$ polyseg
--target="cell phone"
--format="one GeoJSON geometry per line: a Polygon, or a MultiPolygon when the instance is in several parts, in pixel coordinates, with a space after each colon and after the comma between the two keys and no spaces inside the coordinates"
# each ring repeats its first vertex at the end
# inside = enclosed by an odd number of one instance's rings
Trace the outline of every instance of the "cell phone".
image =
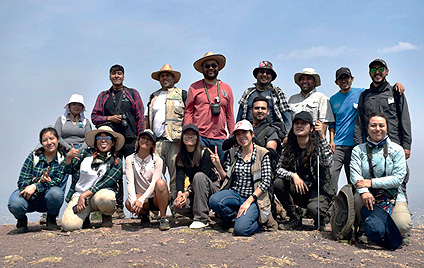
{"type": "MultiPolygon", "coordinates": [[[[76,213],[77,215],[77,204],[73,206],[72,209],[75,215],[76,213]]],[[[88,201],[89,200],[85,199],[85,206],[88,206],[88,201]]]]}

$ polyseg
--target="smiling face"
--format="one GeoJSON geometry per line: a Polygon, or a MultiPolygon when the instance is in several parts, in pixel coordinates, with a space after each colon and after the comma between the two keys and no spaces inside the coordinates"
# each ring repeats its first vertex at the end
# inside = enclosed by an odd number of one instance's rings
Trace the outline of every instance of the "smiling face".
{"type": "Polygon", "coordinates": [[[258,73],[257,74],[257,83],[262,86],[270,83],[272,79],[272,72],[270,70],[264,69],[259,69],[258,73]]]}
{"type": "Polygon", "coordinates": [[[161,72],[159,75],[159,81],[163,89],[166,89],[173,88],[175,83],[174,77],[171,73],[167,72],[161,72]]]}
{"type": "Polygon", "coordinates": [[[266,102],[264,101],[257,101],[253,103],[252,110],[252,116],[255,122],[255,123],[264,121],[269,115],[270,111],[266,102]]]}
{"type": "Polygon", "coordinates": [[[312,128],[310,124],[309,123],[302,120],[298,120],[293,123],[293,130],[294,134],[298,137],[304,137],[309,136],[309,134],[312,130],[312,128]]]}
{"type": "Polygon", "coordinates": [[[196,146],[196,145],[198,141],[198,137],[197,132],[191,129],[187,129],[183,134],[183,143],[188,147],[192,147],[196,146]]]}
{"type": "Polygon", "coordinates": [[[354,82],[354,77],[352,77],[346,74],[343,74],[334,82],[338,85],[341,90],[341,91],[346,92],[350,91],[353,80],[354,82]]]}
{"type": "Polygon", "coordinates": [[[383,64],[377,62],[373,64],[370,69],[369,74],[374,84],[377,86],[382,83],[386,81],[386,76],[388,75],[389,71],[383,64]]]}
{"type": "Polygon", "coordinates": [[[304,74],[300,76],[299,81],[300,86],[302,93],[303,94],[305,95],[312,91],[316,86],[316,83],[314,78],[312,75],[308,75],[304,74]]]}
{"type": "Polygon", "coordinates": [[[145,150],[150,151],[151,148],[154,148],[154,143],[152,139],[151,139],[149,135],[145,134],[141,135],[140,135],[138,142],[138,145],[140,149],[141,150],[145,150]]]}
{"type": "Polygon", "coordinates": [[[53,132],[50,131],[43,134],[41,139],[41,143],[43,147],[45,154],[51,155],[56,153],[57,151],[58,146],[59,142],[60,139],[55,136],[53,132]]]}
{"type": "Polygon", "coordinates": [[[116,71],[113,71],[111,72],[109,77],[111,82],[112,82],[113,88],[119,88],[123,86],[124,77],[124,73],[120,70],[116,71]]]}
{"type": "Polygon", "coordinates": [[[101,153],[106,153],[110,151],[115,144],[115,142],[110,134],[106,133],[101,133],[97,135],[95,139],[96,139],[96,146],[97,150],[101,153]]]}
{"type": "Polygon", "coordinates": [[[242,147],[250,146],[252,142],[253,136],[254,136],[253,132],[252,132],[248,130],[237,130],[234,134],[236,138],[238,144],[242,147]]]}
{"type": "Polygon", "coordinates": [[[70,113],[74,116],[77,116],[78,115],[83,111],[84,107],[81,103],[70,103],[69,106],[70,113]]]}
{"type": "Polygon", "coordinates": [[[208,80],[213,80],[217,78],[219,72],[218,69],[218,62],[215,60],[208,60],[204,62],[203,61],[202,67],[204,78],[208,80]]]}
{"type": "Polygon", "coordinates": [[[378,142],[382,141],[385,137],[387,133],[387,124],[386,119],[380,116],[374,116],[369,120],[368,127],[368,133],[370,137],[370,139],[374,142],[378,142]]]}

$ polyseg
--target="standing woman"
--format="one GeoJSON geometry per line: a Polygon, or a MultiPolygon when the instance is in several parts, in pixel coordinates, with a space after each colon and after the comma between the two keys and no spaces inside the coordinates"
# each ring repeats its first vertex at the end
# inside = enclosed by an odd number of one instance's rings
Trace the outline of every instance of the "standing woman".
{"type": "Polygon", "coordinates": [[[176,158],[176,185],[178,193],[172,208],[173,211],[191,218],[194,220],[189,227],[193,229],[203,228],[209,225],[208,221],[209,217],[209,209],[208,202],[210,196],[219,190],[219,181],[214,171],[214,167],[211,160],[210,151],[205,149],[201,143],[198,127],[193,124],[188,124],[182,128],[182,138],[180,141],[179,149],[176,158]],[[190,185],[184,191],[185,177],[189,177],[190,185]]]}
{"type": "MultiPolygon", "coordinates": [[[[403,148],[399,145],[391,141],[387,134],[388,130],[387,119],[382,113],[374,113],[370,115],[368,123],[368,135],[367,142],[354,147],[350,164],[351,176],[350,180],[356,189],[354,200],[356,216],[360,223],[360,231],[363,231],[363,223],[365,219],[361,217],[361,210],[364,205],[368,214],[376,208],[376,204],[380,204],[390,214],[402,237],[402,243],[408,246],[410,231],[412,227],[412,223],[407,201],[401,186],[406,174],[406,169],[405,154],[403,148]]],[[[362,236],[358,241],[367,242],[362,236]]]]}
{"type": "Polygon", "coordinates": [[[17,226],[18,232],[22,233],[28,231],[27,223],[28,221],[26,213],[35,211],[40,212],[47,212],[47,226],[49,230],[59,229],[56,219],[63,201],[64,193],[62,189],[58,187],[61,183],[64,176],[64,161],[65,151],[64,147],[59,144],[60,140],[59,136],[56,130],[50,126],[42,129],[39,135],[39,140],[42,146],[29,154],[22,167],[18,182],[18,189],[13,192],[9,199],[8,208],[17,220],[17,226]]]}
{"type": "Polygon", "coordinates": [[[65,172],[68,173],[77,173],[72,179],[72,183],[66,198],[68,205],[64,212],[62,219],[62,227],[64,231],[72,231],[90,226],[89,215],[92,211],[100,211],[102,214],[102,227],[112,227],[112,218],[116,205],[117,181],[122,175],[122,161],[116,156],[116,152],[121,149],[125,142],[124,137],[107,126],[102,126],[96,130],[92,130],[86,134],[85,141],[90,148],[79,151],[73,147],[67,154],[65,172]]]}
{"type": "Polygon", "coordinates": [[[132,213],[141,216],[141,221],[142,225],[149,225],[149,211],[160,211],[160,221],[159,228],[161,231],[170,229],[169,221],[166,217],[166,212],[170,197],[166,181],[161,178],[162,173],[163,161],[161,157],[154,152],[156,137],[152,130],[148,129],[141,132],[137,141],[136,152],[130,155],[126,158],[126,175],[128,194],[128,198],[125,203],[126,208],[132,213]]]}
{"type": "Polygon", "coordinates": [[[271,220],[271,206],[268,194],[268,191],[271,184],[271,162],[268,150],[253,143],[252,139],[254,135],[252,126],[250,122],[246,120],[242,120],[237,123],[232,134],[235,135],[239,147],[231,149],[224,162],[224,169],[220,164],[218,155],[216,153],[211,155],[212,162],[218,170],[222,179],[226,179],[222,187],[224,190],[218,192],[211,196],[209,203],[211,208],[223,218],[223,228],[230,228],[233,220],[235,220],[234,229],[234,235],[248,236],[260,230],[261,224],[265,224],[271,220]]]}
{"type": "Polygon", "coordinates": [[[335,193],[331,183],[331,179],[329,170],[333,162],[331,149],[325,137],[325,133],[323,129],[323,125],[320,121],[316,121],[314,127],[312,116],[307,112],[303,111],[295,115],[292,123],[292,127],[289,132],[287,142],[284,147],[282,156],[278,167],[275,173],[274,190],[275,194],[285,209],[290,219],[287,223],[280,224],[279,228],[285,230],[290,230],[298,228],[302,226],[302,218],[300,214],[296,212],[295,205],[307,209],[308,214],[314,221],[315,227],[320,227],[320,230],[324,230],[326,213],[329,208],[329,204],[335,193]],[[319,174],[317,174],[317,153],[319,153],[319,174]],[[320,222],[318,226],[318,213],[320,214],[320,222]],[[319,204],[320,211],[318,212],[318,202],[319,204]],[[318,190],[318,179],[320,188],[318,190]]]}

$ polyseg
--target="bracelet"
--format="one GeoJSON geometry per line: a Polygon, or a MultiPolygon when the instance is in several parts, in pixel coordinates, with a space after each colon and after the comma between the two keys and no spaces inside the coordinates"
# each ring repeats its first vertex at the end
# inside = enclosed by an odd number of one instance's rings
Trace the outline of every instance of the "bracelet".
{"type": "Polygon", "coordinates": [[[257,202],[258,198],[256,194],[254,193],[251,194],[251,195],[256,203],[256,200],[257,202]]]}

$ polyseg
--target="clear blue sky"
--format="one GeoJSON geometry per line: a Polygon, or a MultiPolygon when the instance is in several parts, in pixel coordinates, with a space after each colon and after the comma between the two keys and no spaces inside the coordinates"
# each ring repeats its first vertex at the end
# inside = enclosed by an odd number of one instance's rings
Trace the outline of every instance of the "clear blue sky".
{"type": "Polygon", "coordinates": [[[321,76],[322,86],[317,88],[328,96],[333,95],[338,89],[334,82],[335,70],[342,66],[350,67],[355,77],[354,87],[369,87],[368,63],[375,58],[382,58],[387,61],[390,71],[388,79],[393,85],[397,80],[404,84],[412,118],[414,143],[409,163],[412,174],[409,186],[411,196],[416,196],[424,183],[420,181],[420,164],[424,159],[420,154],[424,149],[423,143],[420,139],[423,128],[419,118],[424,114],[423,95],[420,91],[424,81],[423,49],[424,3],[420,1],[196,1],[0,1],[0,50],[2,81],[1,85],[0,116],[3,129],[0,135],[1,144],[0,175],[3,186],[0,191],[0,214],[8,214],[5,205],[10,194],[15,188],[21,165],[30,151],[37,147],[39,130],[48,125],[53,125],[71,94],[76,93],[83,94],[89,115],[99,92],[109,87],[108,72],[111,65],[118,63],[125,67],[125,85],[139,89],[145,104],[150,93],[160,86],[149,75],[167,63],[183,74],[178,86],[185,89],[202,77],[191,65],[208,51],[225,55],[228,63],[218,76],[232,87],[237,102],[243,91],[255,81],[251,73],[261,60],[268,60],[273,63],[278,76],[274,83],[283,89],[289,97],[300,90],[293,81],[293,75],[305,67],[314,67],[321,76]]]}

